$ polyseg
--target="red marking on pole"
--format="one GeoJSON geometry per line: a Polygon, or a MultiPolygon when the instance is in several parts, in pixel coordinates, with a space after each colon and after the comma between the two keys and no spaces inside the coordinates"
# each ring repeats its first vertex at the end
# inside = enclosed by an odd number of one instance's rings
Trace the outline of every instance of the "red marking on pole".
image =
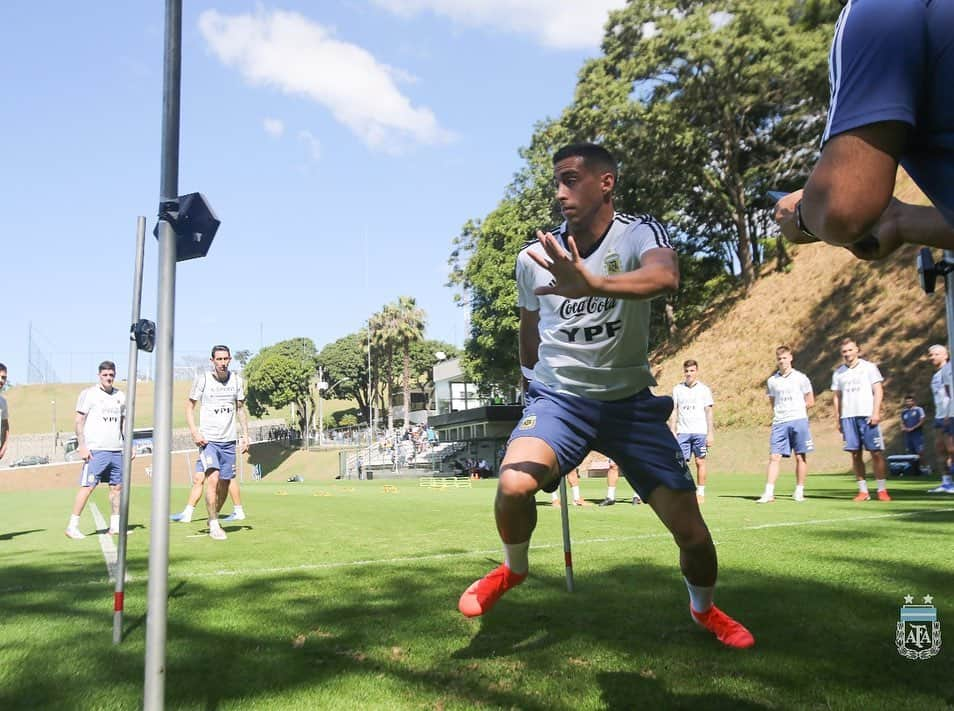
{"type": "Polygon", "coordinates": [[[124,592],[114,592],[114,612],[122,612],[124,604],[124,592]]]}
{"type": "Polygon", "coordinates": [[[572,568],[572,555],[570,551],[565,551],[565,563],[566,567],[571,568],[572,568]]]}

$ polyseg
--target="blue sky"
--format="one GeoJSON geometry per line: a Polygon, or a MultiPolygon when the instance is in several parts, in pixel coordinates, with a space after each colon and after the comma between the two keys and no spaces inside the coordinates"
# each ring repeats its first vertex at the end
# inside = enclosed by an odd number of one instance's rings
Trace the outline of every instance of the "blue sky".
{"type": "MultiPolygon", "coordinates": [[[[428,315],[427,337],[463,344],[466,319],[445,285],[451,241],[465,221],[493,210],[519,164],[518,149],[528,143],[535,122],[557,115],[570,102],[578,69],[587,57],[595,56],[608,10],[624,3],[613,0],[367,0],[265,3],[184,0],[180,193],[203,191],[223,223],[207,258],[178,265],[175,346],[177,355],[205,356],[214,342],[252,350],[296,335],[310,337],[320,347],[360,328],[370,314],[401,295],[413,296],[428,315]]],[[[0,360],[9,366],[11,382],[26,382],[29,327],[61,380],[93,381],[98,360],[115,359],[124,377],[130,318],[136,215],[146,215],[151,232],[158,200],[164,2],[66,4],[33,0],[4,2],[5,39],[0,45],[0,69],[7,107],[0,115],[4,310],[0,360]]],[[[143,290],[143,316],[156,319],[157,245],[148,235],[143,290]]]]}

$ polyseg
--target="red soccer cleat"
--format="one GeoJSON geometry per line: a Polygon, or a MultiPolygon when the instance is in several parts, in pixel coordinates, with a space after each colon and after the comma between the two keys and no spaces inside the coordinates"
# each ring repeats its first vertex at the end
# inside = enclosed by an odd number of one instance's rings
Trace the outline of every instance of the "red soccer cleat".
{"type": "Polygon", "coordinates": [[[852,500],[856,502],[860,502],[869,501],[871,497],[868,492],[859,492],[852,500]]]}
{"type": "Polygon", "coordinates": [[[458,608],[462,614],[468,617],[474,617],[479,616],[489,611],[506,591],[523,582],[527,576],[514,573],[504,565],[500,566],[472,584],[466,589],[459,599],[458,608]]]}
{"type": "Polygon", "coordinates": [[[729,647],[740,649],[752,647],[755,643],[754,637],[747,628],[724,613],[713,604],[706,613],[699,613],[690,608],[691,616],[696,623],[713,633],[720,642],[729,647]]]}
{"type": "Polygon", "coordinates": [[[888,502],[892,501],[892,499],[886,490],[879,490],[877,493],[877,497],[879,501],[888,502]]]}

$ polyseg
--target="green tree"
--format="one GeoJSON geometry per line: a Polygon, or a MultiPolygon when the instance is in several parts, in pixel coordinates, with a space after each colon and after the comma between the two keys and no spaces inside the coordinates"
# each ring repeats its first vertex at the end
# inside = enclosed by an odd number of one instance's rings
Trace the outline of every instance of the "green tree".
{"type": "Polygon", "coordinates": [[[329,384],[338,383],[334,393],[326,393],[339,398],[356,400],[359,408],[370,417],[369,404],[369,376],[367,350],[367,330],[363,330],[339,339],[325,346],[318,355],[318,361],[324,370],[324,376],[329,384]]]}
{"type": "Polygon", "coordinates": [[[370,317],[369,326],[371,332],[372,352],[372,362],[379,373],[383,369],[383,377],[377,376],[378,384],[377,396],[379,400],[379,409],[386,411],[387,415],[387,427],[389,431],[393,430],[393,414],[390,406],[394,383],[393,373],[394,355],[399,345],[398,312],[393,304],[386,304],[383,309],[370,317]]]}
{"type": "Polygon", "coordinates": [[[307,432],[307,412],[309,406],[314,406],[311,384],[317,368],[317,352],[314,344],[310,338],[293,338],[265,348],[249,360],[244,371],[248,391],[246,401],[250,414],[255,417],[261,417],[269,408],[278,409],[295,404],[295,418],[302,434],[307,432]]]}
{"type": "Polygon", "coordinates": [[[401,296],[393,306],[396,312],[395,327],[395,336],[400,348],[403,361],[402,378],[403,410],[405,428],[409,423],[410,408],[411,366],[411,344],[423,341],[423,333],[426,322],[426,313],[416,305],[416,301],[413,297],[401,296]]]}

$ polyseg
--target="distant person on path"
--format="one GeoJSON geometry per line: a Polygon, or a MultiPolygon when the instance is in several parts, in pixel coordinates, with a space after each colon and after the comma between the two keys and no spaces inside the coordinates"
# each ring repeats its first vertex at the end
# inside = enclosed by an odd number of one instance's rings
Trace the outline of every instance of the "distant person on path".
{"type": "MultiPolygon", "coordinates": [[[[2,460],[6,453],[9,434],[10,429],[8,407],[6,399],[0,394],[0,460],[2,460]]],[[[0,363],[0,392],[1,394],[7,382],[7,368],[4,363],[0,363]]]]}
{"type": "Polygon", "coordinates": [[[886,476],[887,468],[880,425],[883,396],[883,377],[875,364],[859,357],[859,347],[853,339],[845,338],[841,343],[841,353],[844,363],[834,372],[831,387],[834,397],[834,414],[844,441],[844,450],[850,452],[858,489],[854,502],[870,501],[863,456],[863,449],[870,452],[877,485],[877,498],[881,501],[892,501],[886,489],[886,476]]]}
{"type": "Polygon", "coordinates": [[[204,482],[206,506],[208,511],[209,536],[215,540],[226,540],[227,536],[218,519],[219,511],[228,492],[232,492],[234,511],[225,521],[240,521],[246,518],[241,502],[239,487],[235,478],[236,444],[236,420],[242,427],[242,436],[238,442],[238,453],[243,454],[248,451],[249,441],[247,413],[244,406],[245,397],[244,382],[239,374],[229,371],[231,356],[228,346],[217,345],[212,347],[211,358],[212,369],[201,373],[195,379],[186,404],[186,420],[199,451],[192,491],[187,505],[181,513],[170,517],[173,521],[190,522],[204,482]],[[200,427],[195,424],[195,405],[201,400],[200,427]]]}
{"type": "Polygon", "coordinates": [[[910,394],[905,396],[900,416],[901,424],[906,452],[910,454],[916,454],[919,459],[919,468],[923,474],[927,466],[924,459],[924,438],[923,425],[926,419],[925,411],[918,405],[914,396],[910,394]]]}
{"type": "Polygon", "coordinates": [[[795,456],[796,485],[793,495],[793,501],[801,502],[805,501],[804,490],[808,470],[807,455],[813,448],[807,409],[814,405],[814,396],[811,382],[806,375],[792,367],[793,355],[790,346],[782,345],[776,349],[777,372],[767,380],[767,394],[773,410],[773,417],[770,438],[770,454],[766,484],[763,494],[756,502],[762,504],[775,501],[775,485],[779,476],[781,458],[795,456]]]}
{"type": "Polygon", "coordinates": [[[683,363],[684,381],[675,385],[673,391],[674,410],[673,415],[673,430],[687,464],[694,456],[697,475],[697,499],[700,504],[704,503],[707,474],[707,454],[714,441],[713,404],[712,390],[698,379],[698,362],[690,358],[683,363]]]}
{"type": "Polygon", "coordinates": [[[94,488],[101,482],[109,483],[109,498],[111,506],[109,533],[116,536],[119,532],[119,510],[122,479],[122,464],[123,428],[125,413],[125,394],[113,387],[116,373],[115,362],[103,360],[98,367],[99,384],[82,390],[78,399],[74,421],[78,447],[78,457],[84,461],[80,479],[80,488],[76,495],[65,535],[73,539],[82,539],[86,537],[79,529],[80,517],[94,488]]]}
{"type": "Polygon", "coordinates": [[[689,593],[691,618],[729,647],[744,648],[755,644],[751,632],[713,605],[718,564],[714,543],[699,510],[694,483],[678,444],[666,424],[674,406],[670,397],[655,397],[649,387],[655,384],[648,361],[650,299],[679,288],[678,259],[663,225],[649,215],[633,216],[616,212],[612,198],[617,179],[617,162],[605,148],[590,143],[564,146],[553,155],[553,185],[566,222],[552,232],[542,232],[518,254],[516,269],[520,315],[518,346],[527,404],[511,436],[500,473],[494,509],[495,520],[504,548],[504,563],[469,586],[459,598],[458,609],[467,617],[487,614],[505,592],[524,581],[529,571],[528,549],[537,518],[535,492],[556,490],[561,477],[572,473],[592,448],[614,458],[631,484],[671,532],[680,552],[680,566],[689,593]]]}
{"type": "Polygon", "coordinates": [[[939,486],[929,490],[929,493],[954,493],[954,480],[952,480],[952,454],[954,454],[954,420],[951,416],[951,410],[954,405],[954,382],[952,382],[952,371],[947,348],[939,344],[931,345],[928,352],[929,359],[936,370],[932,375],[931,386],[934,408],[935,451],[938,468],[942,473],[942,480],[939,486]]]}
{"type": "Polygon", "coordinates": [[[884,257],[906,242],[954,250],[954,51],[950,50],[954,27],[954,2],[933,0],[849,0],[837,21],[830,56],[831,99],[821,155],[804,188],[781,199],[775,207],[775,218],[787,238],[796,242],[822,241],[848,247],[859,257],[870,259],[884,257]],[[935,206],[906,204],[892,197],[899,162],[935,206]]]}

